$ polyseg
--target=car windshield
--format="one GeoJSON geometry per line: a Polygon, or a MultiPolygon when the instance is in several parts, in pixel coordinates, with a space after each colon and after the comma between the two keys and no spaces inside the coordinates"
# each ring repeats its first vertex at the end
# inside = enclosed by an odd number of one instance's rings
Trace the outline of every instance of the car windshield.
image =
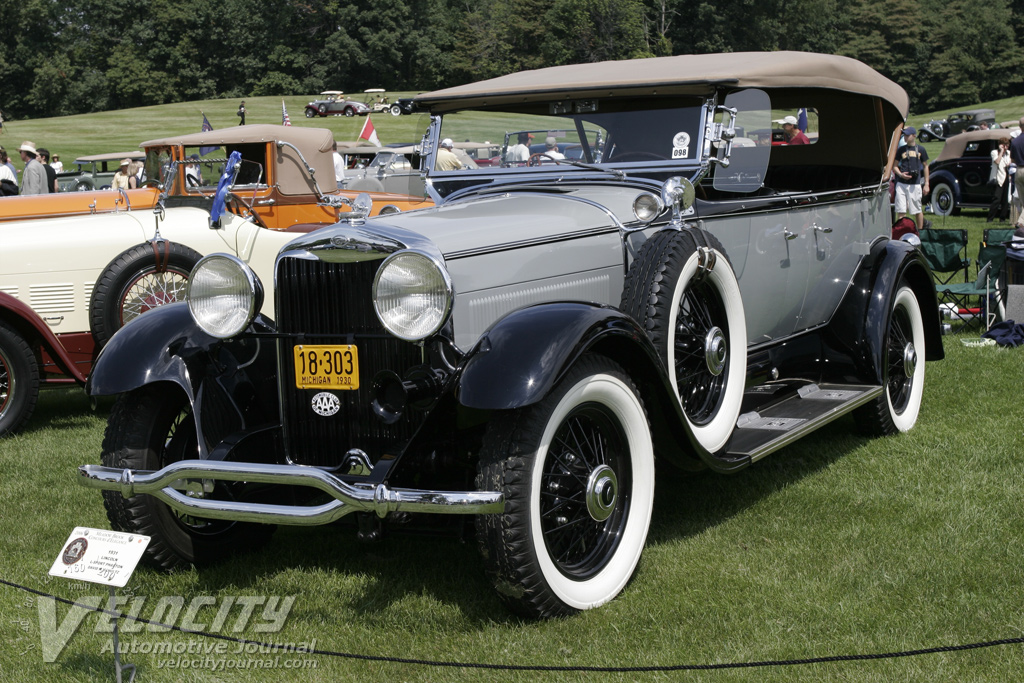
{"type": "Polygon", "coordinates": [[[477,173],[495,171],[494,167],[548,171],[557,164],[560,170],[573,168],[561,160],[628,167],[636,164],[649,165],[653,162],[699,161],[703,100],[693,97],[653,97],[640,100],[625,98],[530,103],[526,105],[457,112],[444,115],[438,140],[451,139],[456,150],[465,142],[473,141],[480,151],[487,150],[492,156],[478,156],[475,164],[463,164],[457,169],[445,165],[440,153],[432,172],[477,173]]]}

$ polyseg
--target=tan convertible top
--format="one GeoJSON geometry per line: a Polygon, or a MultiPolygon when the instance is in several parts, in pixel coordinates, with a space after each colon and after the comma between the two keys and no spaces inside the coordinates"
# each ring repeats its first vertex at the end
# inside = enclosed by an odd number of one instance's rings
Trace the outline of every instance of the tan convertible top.
{"type": "MultiPolygon", "coordinates": [[[[332,151],[333,133],[328,129],[258,124],[233,127],[158,139],[143,142],[141,146],[145,148],[164,146],[231,146],[245,144],[285,141],[295,145],[313,168],[325,191],[334,189],[334,168],[332,151]]],[[[278,148],[276,154],[275,182],[281,193],[287,195],[314,194],[314,187],[293,148],[278,148]]]]}
{"type": "Polygon", "coordinates": [[[422,94],[415,98],[416,104],[436,112],[480,106],[527,102],[562,97],[566,98],[626,96],[649,94],[683,94],[710,95],[717,86],[773,88],[825,88],[879,97],[893,105],[904,119],[908,111],[908,96],[901,87],[861,62],[847,57],[804,52],[781,51],[688,55],[560,66],[514,73],[483,81],[422,94]]]}
{"type": "Polygon", "coordinates": [[[991,129],[966,132],[947,138],[942,150],[935,161],[956,158],[963,156],[968,143],[984,140],[997,140],[1001,138],[1009,138],[1010,131],[1003,129],[991,129]]]}

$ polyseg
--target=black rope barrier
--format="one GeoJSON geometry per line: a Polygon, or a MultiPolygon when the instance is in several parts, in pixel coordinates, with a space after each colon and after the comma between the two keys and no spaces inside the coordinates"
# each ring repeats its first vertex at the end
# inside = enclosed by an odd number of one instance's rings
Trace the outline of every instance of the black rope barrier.
{"type": "MultiPolygon", "coordinates": [[[[433,667],[540,672],[642,673],[754,668],[806,665],[835,662],[880,660],[975,650],[1024,643],[1024,636],[965,644],[871,654],[839,655],[807,658],[709,664],[689,664],[634,666],[523,665],[449,661],[360,654],[318,649],[311,649],[302,653],[357,660],[433,667]]],[[[182,633],[274,650],[285,649],[283,645],[190,629],[80,603],[12,582],[0,578],[0,584],[75,607],[121,619],[130,620],[182,633]]]]}

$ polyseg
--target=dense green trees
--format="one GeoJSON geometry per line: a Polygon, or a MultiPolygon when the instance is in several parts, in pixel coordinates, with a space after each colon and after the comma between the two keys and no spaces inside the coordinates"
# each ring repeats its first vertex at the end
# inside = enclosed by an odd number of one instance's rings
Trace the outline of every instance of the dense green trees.
{"type": "Polygon", "coordinates": [[[798,4],[774,0],[447,0],[281,0],[273,4],[258,0],[121,0],[0,0],[0,80],[3,84],[0,109],[17,118],[68,114],[203,98],[309,93],[331,88],[355,91],[370,87],[409,90],[426,90],[548,65],[682,53],[790,49],[845,54],[865,61],[909,90],[913,110],[925,111],[1024,93],[1024,53],[1013,37],[1024,31],[1024,0],[991,0],[983,7],[966,0],[803,0],[798,4]]]}

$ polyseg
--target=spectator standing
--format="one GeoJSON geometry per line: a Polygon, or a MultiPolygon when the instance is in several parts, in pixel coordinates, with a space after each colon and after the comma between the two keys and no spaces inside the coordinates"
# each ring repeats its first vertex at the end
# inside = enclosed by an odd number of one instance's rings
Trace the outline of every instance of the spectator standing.
{"type": "Polygon", "coordinates": [[[63,164],[60,160],[59,155],[55,154],[52,156],[52,160],[51,165],[57,174],[61,173],[65,170],[63,164]]]}
{"type": "MultiPolygon", "coordinates": [[[[1015,208],[1017,215],[1016,225],[1019,227],[1024,227],[1024,211],[1022,211],[1022,201],[1024,201],[1024,135],[1018,135],[1012,139],[1010,146],[1010,159],[1012,164],[1016,166],[1016,170],[1014,180],[1016,194],[1015,203],[1015,208]]],[[[1019,121],[1022,130],[1024,130],[1024,116],[1019,121]]]]}
{"type": "Polygon", "coordinates": [[[998,216],[1000,221],[1005,222],[1009,216],[1008,187],[1008,175],[1007,170],[1010,164],[1009,146],[1010,142],[1009,137],[999,138],[997,149],[991,151],[992,166],[989,183],[994,185],[994,191],[993,200],[990,206],[987,221],[992,222],[998,216]]]}
{"type": "Polygon", "coordinates": [[[907,143],[897,151],[895,172],[896,177],[895,200],[895,209],[898,219],[913,212],[919,232],[923,227],[924,217],[922,199],[930,191],[928,158],[927,151],[916,143],[916,128],[908,126],[902,131],[907,143]]]}
{"type": "Polygon", "coordinates": [[[0,146],[0,197],[17,195],[19,191],[15,173],[8,164],[7,152],[0,146]]]}
{"type": "Polygon", "coordinates": [[[245,119],[246,113],[245,102],[241,101],[240,105],[236,113],[240,120],[239,125],[245,125],[245,119]]]}
{"type": "Polygon", "coordinates": [[[40,163],[42,164],[47,176],[47,188],[49,193],[55,193],[59,191],[56,178],[57,172],[52,167],[50,163],[50,153],[48,149],[44,148],[37,148],[37,155],[40,163]]]}
{"type": "Polygon", "coordinates": [[[47,194],[47,175],[42,165],[37,159],[37,151],[33,142],[24,141],[19,148],[20,155],[25,165],[22,176],[21,195],[28,195],[47,194]]]}
{"type": "Polygon", "coordinates": [[[530,156],[529,142],[534,136],[528,133],[518,133],[517,144],[508,149],[506,156],[506,163],[524,163],[528,161],[530,156]]]}

